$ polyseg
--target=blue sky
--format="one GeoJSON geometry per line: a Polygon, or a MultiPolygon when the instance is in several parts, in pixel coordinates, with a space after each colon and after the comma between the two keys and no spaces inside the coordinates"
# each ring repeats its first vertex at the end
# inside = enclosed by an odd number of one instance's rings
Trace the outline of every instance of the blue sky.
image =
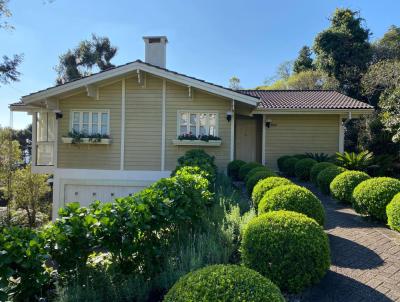
{"type": "MultiPolygon", "coordinates": [[[[76,46],[79,41],[90,37],[91,33],[108,36],[120,50],[112,62],[116,65],[144,58],[144,46],[141,37],[147,35],[167,35],[169,40],[167,51],[167,68],[219,84],[227,86],[229,78],[234,75],[240,78],[242,86],[249,88],[262,84],[266,78],[273,75],[277,67],[281,62],[295,58],[302,45],[312,45],[315,35],[330,25],[328,19],[336,7],[347,7],[360,11],[362,17],[366,19],[366,26],[372,30],[372,41],[382,35],[391,24],[399,25],[400,1],[391,0],[367,1],[352,1],[290,0],[270,1],[200,0],[202,1],[160,0],[135,1],[131,0],[106,1],[102,0],[56,0],[52,3],[46,5],[43,0],[10,0],[10,5],[13,15],[9,20],[15,27],[15,31],[0,31],[0,55],[11,55],[15,53],[24,53],[24,61],[20,68],[22,75],[20,82],[0,87],[0,125],[8,125],[9,121],[8,103],[19,100],[22,95],[53,85],[56,77],[53,67],[57,64],[59,55],[76,46]]],[[[28,116],[23,113],[14,114],[14,128],[22,128],[30,122],[28,116]]]]}

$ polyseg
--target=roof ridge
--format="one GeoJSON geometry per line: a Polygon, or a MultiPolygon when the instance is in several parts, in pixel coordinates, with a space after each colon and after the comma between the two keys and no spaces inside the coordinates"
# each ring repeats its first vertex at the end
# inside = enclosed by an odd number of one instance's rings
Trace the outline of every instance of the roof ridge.
{"type": "Polygon", "coordinates": [[[241,89],[236,91],[259,91],[263,92],[267,91],[278,92],[298,92],[317,91],[328,91],[342,93],[334,89],[241,89]]]}

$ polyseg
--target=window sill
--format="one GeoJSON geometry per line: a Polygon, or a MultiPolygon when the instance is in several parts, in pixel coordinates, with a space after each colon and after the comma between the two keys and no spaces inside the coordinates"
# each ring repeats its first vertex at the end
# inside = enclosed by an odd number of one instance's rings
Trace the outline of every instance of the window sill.
{"type": "MultiPolygon", "coordinates": [[[[90,141],[89,138],[82,138],[80,142],[74,143],[75,144],[82,144],[103,145],[107,145],[111,144],[112,140],[110,139],[102,139],[99,141],[90,141]]],[[[73,144],[73,138],[67,137],[62,137],[62,142],[65,144],[73,144]]]]}
{"type": "Polygon", "coordinates": [[[216,147],[221,145],[222,141],[220,140],[211,140],[207,141],[197,140],[183,140],[175,139],[173,140],[172,141],[173,145],[182,146],[205,146],[216,147]]]}

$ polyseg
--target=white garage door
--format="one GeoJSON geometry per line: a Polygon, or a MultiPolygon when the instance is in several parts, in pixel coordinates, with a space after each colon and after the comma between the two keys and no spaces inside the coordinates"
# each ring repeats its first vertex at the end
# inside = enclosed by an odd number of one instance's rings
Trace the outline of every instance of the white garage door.
{"type": "Polygon", "coordinates": [[[115,198],[128,196],[143,189],[145,186],[114,186],[92,185],[69,185],[65,185],[64,199],[65,203],[72,202],[79,202],[83,206],[88,206],[91,202],[95,200],[99,200],[103,202],[110,202],[115,200],[115,198]]]}

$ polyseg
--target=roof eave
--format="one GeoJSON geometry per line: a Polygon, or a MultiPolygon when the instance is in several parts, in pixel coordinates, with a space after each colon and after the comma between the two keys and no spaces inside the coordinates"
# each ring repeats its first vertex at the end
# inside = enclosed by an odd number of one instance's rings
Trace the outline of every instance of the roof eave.
{"type": "Polygon", "coordinates": [[[374,108],[351,108],[329,109],[316,109],[306,108],[300,109],[278,108],[274,109],[268,108],[264,109],[258,108],[251,113],[254,114],[269,114],[273,115],[282,114],[347,114],[349,113],[357,115],[369,115],[374,112],[374,108]]]}

